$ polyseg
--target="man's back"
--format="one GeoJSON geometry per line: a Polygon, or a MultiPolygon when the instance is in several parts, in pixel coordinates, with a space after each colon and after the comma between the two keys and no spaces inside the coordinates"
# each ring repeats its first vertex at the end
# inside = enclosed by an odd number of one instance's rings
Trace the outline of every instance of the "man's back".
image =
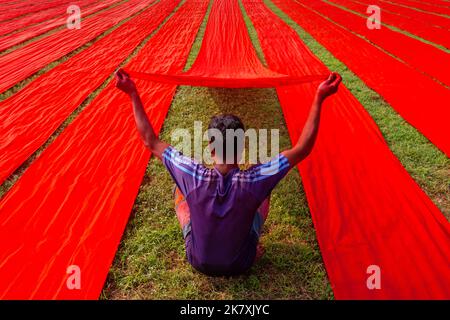
{"type": "Polygon", "coordinates": [[[263,201],[269,196],[271,191],[290,169],[287,159],[281,154],[268,163],[255,166],[243,172],[236,168],[223,175],[216,169],[209,169],[189,158],[184,156],[173,148],[168,146],[163,155],[163,162],[186,199],[190,210],[191,231],[186,240],[187,257],[192,265],[201,272],[213,275],[229,275],[242,273],[251,267],[255,257],[258,235],[251,230],[257,210],[263,201]]]}

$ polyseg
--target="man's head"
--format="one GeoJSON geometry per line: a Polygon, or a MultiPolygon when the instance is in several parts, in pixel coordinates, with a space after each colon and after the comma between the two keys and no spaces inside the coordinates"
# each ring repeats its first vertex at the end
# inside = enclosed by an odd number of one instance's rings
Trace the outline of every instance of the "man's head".
{"type": "Polygon", "coordinates": [[[239,117],[231,114],[215,115],[211,119],[208,128],[208,134],[211,151],[213,157],[217,163],[238,164],[241,158],[244,147],[245,129],[243,124],[239,117]]]}

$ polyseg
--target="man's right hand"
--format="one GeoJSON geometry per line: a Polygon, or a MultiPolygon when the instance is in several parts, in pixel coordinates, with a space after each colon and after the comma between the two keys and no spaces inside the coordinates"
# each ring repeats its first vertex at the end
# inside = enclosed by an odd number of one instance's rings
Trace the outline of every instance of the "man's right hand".
{"type": "Polygon", "coordinates": [[[336,93],[340,84],[342,80],[342,78],[338,73],[334,72],[332,73],[331,73],[327,80],[326,80],[320,84],[317,90],[317,97],[321,100],[323,100],[329,96],[330,96],[336,93]]]}
{"type": "Polygon", "coordinates": [[[132,94],[137,93],[137,90],[135,84],[128,74],[122,69],[120,69],[115,73],[116,79],[116,87],[127,94],[131,96],[132,94]]]}
{"type": "Polygon", "coordinates": [[[317,137],[320,120],[322,102],[329,96],[334,94],[337,92],[339,85],[342,80],[341,76],[334,72],[330,74],[327,80],[321,83],[318,88],[307,119],[300,136],[295,146],[282,152],[282,153],[288,160],[292,168],[307,157],[311,153],[317,137]]]}

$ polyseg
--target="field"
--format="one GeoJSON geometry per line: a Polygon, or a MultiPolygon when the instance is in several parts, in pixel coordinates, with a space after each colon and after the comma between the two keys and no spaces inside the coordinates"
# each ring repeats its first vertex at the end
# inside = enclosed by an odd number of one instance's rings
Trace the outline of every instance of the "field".
{"type": "MultiPolygon", "coordinates": [[[[261,241],[265,249],[265,254],[249,273],[238,277],[210,278],[192,269],[185,259],[184,245],[174,211],[172,191],[174,185],[169,174],[158,160],[152,157],[148,163],[121,240],[100,296],[101,299],[334,299],[333,291],[324,265],[307,199],[298,169],[294,169],[273,191],[269,217],[265,225],[261,241]]],[[[450,219],[450,161],[446,154],[400,115],[377,90],[372,88],[343,62],[297,23],[277,5],[277,1],[263,0],[266,6],[293,29],[304,43],[328,68],[341,74],[345,85],[374,120],[392,152],[409,174],[448,220],[450,219]]],[[[291,145],[290,135],[275,88],[244,88],[236,89],[178,86],[162,126],[160,137],[169,141],[172,131],[177,128],[193,128],[193,121],[202,121],[206,125],[212,115],[220,113],[238,114],[248,128],[278,128],[280,132],[280,146],[285,149],[291,145]]],[[[46,151],[101,93],[113,79],[113,73],[109,71],[100,84],[86,96],[37,149],[10,174],[0,187],[0,196],[4,199],[32,166],[46,151]]],[[[52,61],[2,92],[0,98],[2,104],[8,103],[8,99],[26,89],[28,85],[90,47],[119,28],[125,23],[143,12],[143,8],[70,52],[52,61]]],[[[213,1],[209,4],[183,70],[189,70],[195,60],[200,49],[213,1]]],[[[184,4],[182,0],[172,12],[127,55],[116,67],[125,66],[184,4]]],[[[258,56],[264,66],[269,67],[255,28],[241,1],[239,1],[249,35],[258,56]]],[[[0,52],[0,59],[15,51],[62,30],[66,26],[59,26],[0,52]]],[[[443,46],[399,28],[391,27],[386,23],[383,27],[390,28],[419,42],[427,44],[447,55],[450,51],[443,46]]],[[[439,85],[449,90],[448,85],[439,80],[439,85]]],[[[323,1],[335,7],[331,1],[323,1]]],[[[448,14],[439,16],[448,19],[448,14]]],[[[49,86],[48,95],[53,90],[49,86]]]]}

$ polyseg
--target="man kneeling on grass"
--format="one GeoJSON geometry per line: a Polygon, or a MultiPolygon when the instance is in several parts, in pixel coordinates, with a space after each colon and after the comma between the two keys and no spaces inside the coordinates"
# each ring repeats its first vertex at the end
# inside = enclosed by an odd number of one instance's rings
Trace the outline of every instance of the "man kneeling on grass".
{"type": "Polygon", "coordinates": [[[156,135],[146,115],[135,84],[123,70],[119,70],[116,75],[116,86],[130,96],[132,103],[137,128],[146,147],[163,162],[176,184],[175,197],[175,208],[185,241],[187,259],[195,269],[208,275],[236,275],[248,271],[255,261],[262,253],[257,249],[262,227],[268,215],[270,193],[280,180],[286,175],[288,171],[309,155],[317,138],[322,103],[327,97],[337,92],[342,77],[335,73],[330,74],[329,78],[319,85],[307,120],[298,141],[294,147],[284,151],[268,163],[256,165],[245,171],[239,169],[238,164],[241,159],[237,145],[243,145],[234,139],[227,143],[226,138],[226,130],[244,130],[244,126],[240,119],[233,115],[223,115],[213,116],[208,129],[216,129],[222,133],[224,147],[219,153],[213,146],[215,136],[210,136],[211,155],[215,162],[214,168],[210,169],[190,158],[184,156],[167,143],[160,140],[156,135]],[[225,146],[231,143],[234,152],[230,161],[229,149],[225,146]]]}

